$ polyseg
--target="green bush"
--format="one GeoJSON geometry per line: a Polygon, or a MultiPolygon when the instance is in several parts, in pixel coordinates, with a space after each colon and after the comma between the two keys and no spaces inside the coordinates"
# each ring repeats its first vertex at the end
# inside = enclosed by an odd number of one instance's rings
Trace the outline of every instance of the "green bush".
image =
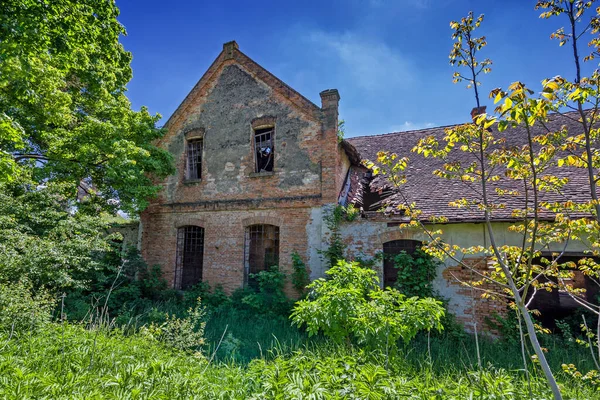
{"type": "MultiPolygon", "coordinates": [[[[286,280],[286,275],[280,270],[278,266],[273,266],[267,270],[254,274],[249,276],[257,281],[257,285],[256,289],[248,288],[241,299],[241,303],[249,307],[249,309],[258,314],[265,314],[288,315],[291,308],[291,303],[283,291],[286,280]]],[[[235,300],[232,304],[236,304],[235,300]]]]}
{"type": "Polygon", "coordinates": [[[56,303],[55,299],[44,289],[39,289],[34,293],[32,285],[28,280],[24,279],[15,283],[0,283],[0,331],[19,332],[38,328],[51,320],[51,315],[56,303]]]}
{"type": "Polygon", "coordinates": [[[205,318],[205,310],[199,297],[196,306],[189,309],[186,317],[180,318],[174,315],[167,315],[166,321],[161,324],[152,323],[148,326],[143,326],[140,331],[143,336],[160,341],[171,347],[181,350],[192,352],[198,355],[202,355],[202,347],[205,343],[204,338],[204,332],[206,323],[205,318]]]}
{"type": "Polygon", "coordinates": [[[415,296],[422,297],[434,297],[433,284],[433,279],[435,278],[440,261],[420,249],[416,249],[413,255],[403,252],[397,255],[391,256],[394,266],[398,271],[397,281],[395,287],[402,293],[409,297],[415,296]]]}
{"type": "Polygon", "coordinates": [[[320,331],[337,343],[349,343],[354,340],[371,348],[395,348],[400,337],[407,343],[421,330],[442,329],[440,321],[444,314],[444,310],[440,302],[431,298],[407,298],[396,290],[390,288],[380,290],[375,270],[363,268],[357,263],[340,261],[337,265],[327,271],[328,279],[318,279],[308,286],[311,291],[307,299],[298,301],[295,306],[291,317],[294,324],[301,326],[305,325],[310,336],[320,331]]]}

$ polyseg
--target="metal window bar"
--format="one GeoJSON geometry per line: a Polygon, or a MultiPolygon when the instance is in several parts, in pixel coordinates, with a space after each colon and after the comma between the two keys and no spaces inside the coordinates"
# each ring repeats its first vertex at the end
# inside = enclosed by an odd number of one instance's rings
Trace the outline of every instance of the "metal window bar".
{"type": "Polygon", "coordinates": [[[393,287],[397,281],[398,277],[398,270],[394,264],[394,257],[404,251],[408,254],[412,254],[421,246],[421,242],[414,240],[395,240],[383,244],[384,260],[383,283],[385,287],[393,287]]]}
{"type": "Polygon", "coordinates": [[[174,284],[174,288],[184,290],[193,286],[202,280],[203,259],[204,239],[204,229],[196,226],[186,226],[178,229],[177,234],[177,242],[176,263],[174,284]]]}
{"type": "Polygon", "coordinates": [[[253,225],[246,228],[245,235],[245,281],[248,286],[252,287],[256,287],[257,283],[250,275],[266,270],[271,267],[279,264],[279,227],[272,225],[253,225]]]}
{"type": "Polygon", "coordinates": [[[202,153],[203,143],[203,139],[196,139],[188,141],[187,146],[187,155],[186,178],[188,180],[197,180],[201,179],[202,153]]]}
{"type": "Polygon", "coordinates": [[[274,127],[259,129],[255,130],[254,140],[255,152],[256,172],[268,172],[273,171],[274,149],[274,127]]]}

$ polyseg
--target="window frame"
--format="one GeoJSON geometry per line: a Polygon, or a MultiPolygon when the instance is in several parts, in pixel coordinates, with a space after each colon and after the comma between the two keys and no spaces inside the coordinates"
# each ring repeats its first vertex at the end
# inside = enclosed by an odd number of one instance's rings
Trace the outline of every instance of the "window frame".
{"type": "Polygon", "coordinates": [[[176,258],[173,285],[174,289],[181,290],[185,290],[201,282],[203,278],[205,238],[205,229],[197,225],[185,225],[177,228],[176,245],[176,258]],[[191,272],[192,277],[185,277],[191,273],[187,268],[195,268],[191,272]],[[189,260],[190,254],[194,259],[190,262],[185,260],[189,260]],[[186,282],[189,278],[190,282],[186,282]],[[188,247],[191,246],[193,250],[188,247]]]}
{"type": "Polygon", "coordinates": [[[279,265],[281,253],[281,230],[279,226],[271,224],[253,224],[245,227],[244,235],[244,287],[256,285],[250,275],[264,271],[274,265],[279,265]],[[273,252],[271,255],[273,257],[272,262],[268,263],[267,254],[263,253],[262,258],[263,266],[252,265],[251,258],[253,252],[262,248],[263,252],[267,249],[264,243],[267,240],[272,240],[274,245],[272,246],[273,252]],[[275,237],[269,237],[270,232],[267,231],[271,229],[275,237]],[[260,237],[260,242],[252,242],[256,239],[256,235],[260,237]]]}
{"type": "Polygon", "coordinates": [[[401,250],[412,256],[416,250],[422,246],[422,241],[411,239],[398,239],[385,242],[382,244],[383,252],[383,260],[382,281],[381,281],[384,288],[388,286],[393,287],[397,281],[398,271],[387,256],[394,256],[400,254],[401,250]],[[386,248],[393,247],[391,246],[400,248],[397,253],[386,253],[386,248]],[[389,271],[394,271],[393,275],[394,275],[393,279],[389,278],[389,271]],[[392,285],[387,284],[388,281],[393,281],[392,285]]]}
{"type": "Polygon", "coordinates": [[[275,169],[275,144],[276,128],[275,124],[266,124],[260,125],[252,126],[252,148],[254,165],[253,174],[258,175],[269,175],[274,173],[275,169]],[[271,170],[266,170],[262,171],[259,169],[259,165],[257,136],[262,135],[269,133],[269,129],[271,135],[269,140],[271,145],[270,148],[270,161],[265,165],[267,166],[271,163],[271,170]],[[264,131],[266,132],[256,133],[259,131],[264,131]]]}
{"type": "Polygon", "coordinates": [[[204,138],[201,136],[192,137],[186,138],[185,155],[185,165],[184,182],[197,182],[202,180],[202,174],[204,142],[204,138]],[[191,153],[193,154],[194,150],[196,155],[195,165],[196,177],[191,177],[191,153]],[[200,144],[194,149],[190,149],[190,146],[197,145],[200,144]]]}

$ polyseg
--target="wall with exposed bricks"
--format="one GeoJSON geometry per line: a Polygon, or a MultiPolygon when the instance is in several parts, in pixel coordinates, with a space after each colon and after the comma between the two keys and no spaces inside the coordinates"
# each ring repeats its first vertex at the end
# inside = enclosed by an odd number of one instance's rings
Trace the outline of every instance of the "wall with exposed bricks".
{"type": "MultiPolygon", "coordinates": [[[[470,269],[460,265],[452,259],[447,259],[441,264],[433,283],[435,291],[442,297],[448,300],[448,308],[466,328],[472,330],[474,321],[478,324],[478,328],[493,334],[497,333],[493,328],[489,328],[486,319],[496,313],[501,315],[506,312],[506,301],[500,298],[482,298],[483,289],[500,291],[488,283],[473,289],[461,283],[478,280],[470,269]]],[[[429,239],[421,230],[402,229],[394,225],[383,215],[370,219],[358,219],[353,222],[341,222],[341,232],[347,247],[347,258],[370,258],[383,251],[383,243],[390,241],[403,239],[425,241],[429,239]]],[[[463,247],[482,245],[489,246],[489,239],[483,224],[471,223],[459,223],[457,224],[437,225],[429,226],[431,231],[442,229],[441,239],[446,243],[463,247]]],[[[493,223],[495,237],[499,245],[519,245],[522,241],[522,236],[509,230],[510,223],[493,223]]],[[[486,259],[483,254],[462,255],[458,255],[464,264],[480,270],[487,268],[486,259]]],[[[572,242],[568,248],[568,252],[582,252],[585,248],[582,243],[572,242]]],[[[383,280],[383,261],[379,261],[375,266],[381,282],[383,280]]],[[[547,251],[563,251],[563,245],[557,243],[552,245],[547,251]]]]}
{"type": "MultiPolygon", "coordinates": [[[[177,246],[177,227],[194,224],[204,228],[203,280],[213,286],[221,284],[228,293],[244,285],[244,261],[245,227],[252,224],[272,224],[280,227],[280,268],[291,273],[291,254],[295,251],[301,255],[314,277],[324,275],[319,251],[322,247],[323,207],[336,202],[342,183],[338,166],[345,164],[343,151],[337,141],[338,105],[340,97],[336,89],[321,92],[321,107],[314,105],[242,53],[234,42],[225,44],[222,52],[166,124],[167,134],[157,143],[171,153],[176,163],[177,172],[160,183],[164,188],[140,217],[142,253],[148,263],[160,265],[167,280],[173,284],[177,246]],[[256,173],[253,144],[253,127],[274,125],[274,168],[272,172],[256,173]],[[193,182],[185,179],[186,159],[186,142],[187,138],[203,138],[201,179],[193,182]]],[[[288,293],[293,293],[288,283],[288,293]]]]}

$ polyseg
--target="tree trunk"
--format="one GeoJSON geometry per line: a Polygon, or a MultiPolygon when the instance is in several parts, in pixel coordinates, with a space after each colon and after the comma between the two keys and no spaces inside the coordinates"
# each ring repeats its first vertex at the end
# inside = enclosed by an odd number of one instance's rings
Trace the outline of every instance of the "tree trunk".
{"type": "Polygon", "coordinates": [[[562,395],[545,356],[545,355],[540,346],[532,319],[526,307],[519,302],[517,306],[522,316],[526,326],[532,346],[538,358],[538,360],[552,391],[555,400],[562,400],[562,395]]]}

